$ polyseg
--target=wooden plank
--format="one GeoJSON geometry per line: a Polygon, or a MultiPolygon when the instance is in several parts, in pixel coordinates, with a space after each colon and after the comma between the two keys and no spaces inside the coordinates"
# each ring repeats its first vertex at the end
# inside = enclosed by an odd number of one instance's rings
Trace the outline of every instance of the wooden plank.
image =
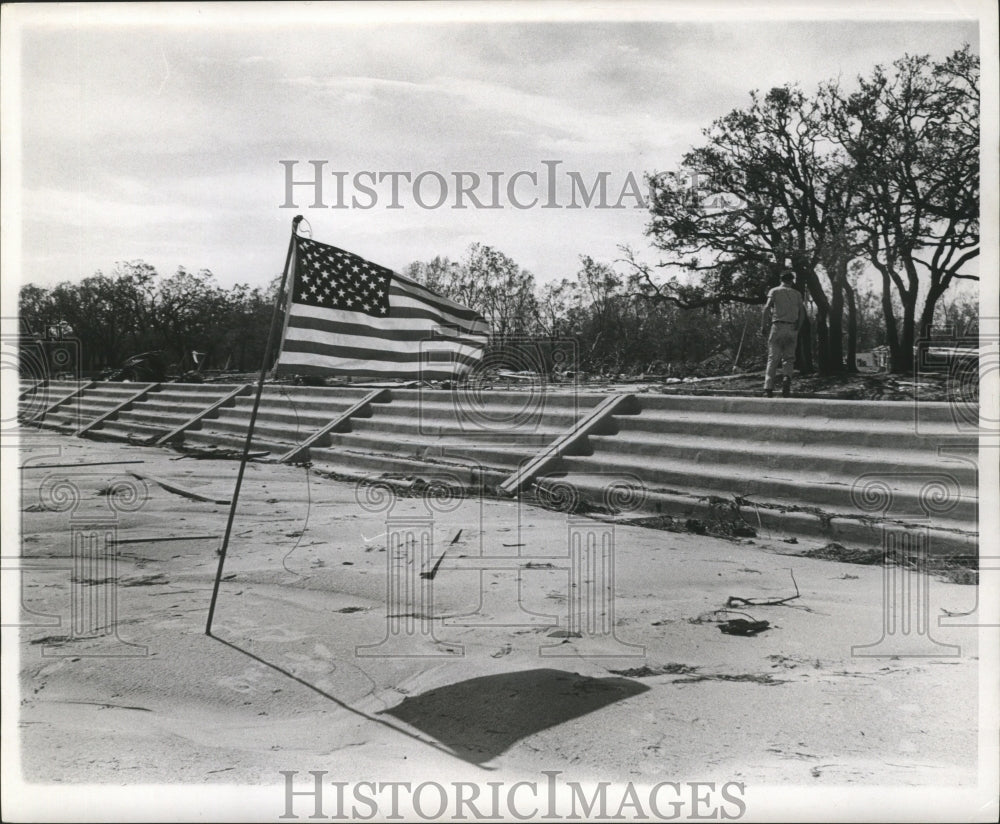
{"type": "Polygon", "coordinates": [[[369,393],[337,417],[312,434],[304,441],[294,447],[279,458],[279,462],[283,463],[292,461],[299,457],[324,436],[346,425],[352,417],[359,416],[371,403],[387,403],[391,397],[389,389],[381,388],[369,393]]]}
{"type": "Polygon", "coordinates": [[[251,384],[242,384],[222,398],[214,402],[205,409],[192,417],[154,442],[156,446],[162,446],[179,437],[188,429],[223,407],[234,401],[236,397],[246,394],[251,390],[251,384]]]}
{"type": "Polygon", "coordinates": [[[500,490],[511,495],[516,494],[520,488],[543,472],[562,455],[565,450],[599,426],[606,419],[617,412],[621,414],[624,407],[634,407],[637,398],[632,394],[619,394],[607,398],[568,430],[516,471],[499,486],[500,490]]]}
{"type": "Polygon", "coordinates": [[[18,468],[22,470],[65,468],[130,464],[144,463],[144,460],[119,460],[115,461],[105,461],[79,462],[59,464],[53,464],[23,465],[18,468]]]}
{"type": "Polygon", "coordinates": [[[182,541],[207,540],[219,540],[220,534],[192,534],[190,535],[156,536],[140,537],[121,537],[115,539],[111,542],[117,545],[182,541]]]}
{"type": "Polygon", "coordinates": [[[188,489],[170,481],[148,474],[143,474],[130,470],[126,473],[140,480],[147,480],[160,486],[166,490],[184,497],[199,501],[222,505],[231,505],[231,500],[212,496],[188,489]]]}
{"type": "Polygon", "coordinates": [[[141,400],[148,394],[160,386],[159,382],[148,384],[143,388],[113,408],[108,412],[100,416],[75,432],[75,436],[80,436],[93,429],[102,423],[116,416],[130,407],[135,403],[141,400]]]}
{"type": "Polygon", "coordinates": [[[46,415],[52,412],[58,407],[74,398],[94,385],[95,381],[89,381],[61,398],[53,404],[39,412],[26,422],[32,424],[37,421],[39,422],[44,419],[46,415]]]}

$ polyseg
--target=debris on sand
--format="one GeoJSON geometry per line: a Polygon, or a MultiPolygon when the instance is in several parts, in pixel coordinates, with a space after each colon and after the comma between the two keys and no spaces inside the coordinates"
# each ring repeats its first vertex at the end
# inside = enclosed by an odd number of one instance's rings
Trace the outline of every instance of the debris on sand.
{"type": "Polygon", "coordinates": [[[777,679],[769,674],[728,674],[724,673],[716,674],[706,674],[698,674],[688,678],[675,679],[672,683],[677,684],[711,681],[747,682],[770,686],[789,682],[785,679],[777,679]]]}
{"type": "Polygon", "coordinates": [[[142,474],[130,470],[126,473],[142,481],[149,481],[158,485],[168,491],[189,499],[221,505],[231,505],[231,500],[217,496],[208,495],[181,486],[171,481],[149,474],[142,474]]]}
{"type": "Polygon", "coordinates": [[[719,624],[720,631],[725,634],[752,637],[770,628],[770,623],[765,620],[754,621],[743,619],[732,619],[719,624]]]}
{"type": "Polygon", "coordinates": [[[56,645],[66,643],[77,639],[67,636],[52,635],[37,639],[32,640],[28,643],[32,645],[56,645]]]}
{"type": "Polygon", "coordinates": [[[752,597],[748,598],[737,596],[730,596],[727,600],[726,607],[741,606],[777,606],[784,605],[791,601],[800,598],[800,593],[793,572],[789,567],[789,570],[795,590],[795,594],[782,598],[771,598],[771,599],[752,597]]]}
{"type": "MultiPolygon", "coordinates": [[[[936,575],[945,582],[967,585],[976,585],[978,581],[978,553],[969,555],[931,556],[922,559],[915,555],[908,555],[901,559],[895,558],[889,562],[901,562],[901,565],[936,575]]],[[[855,564],[879,566],[885,564],[886,558],[884,549],[871,549],[849,548],[835,542],[831,542],[822,547],[797,554],[797,556],[855,564]]]]}
{"type": "Polygon", "coordinates": [[[803,557],[825,560],[829,560],[866,565],[881,565],[884,557],[882,549],[850,549],[836,542],[831,542],[822,547],[810,550],[799,554],[803,557]]]}
{"type": "MultiPolygon", "coordinates": [[[[202,460],[208,459],[213,460],[219,459],[228,460],[243,460],[243,449],[230,449],[213,446],[202,448],[188,445],[179,448],[185,453],[171,460],[181,460],[187,458],[202,460]]],[[[253,460],[267,457],[271,451],[258,451],[247,452],[247,460],[253,460]]]]}
{"type": "Polygon", "coordinates": [[[160,586],[170,583],[163,573],[155,573],[148,575],[144,575],[132,578],[123,578],[120,583],[122,587],[160,586]]]}
{"type": "Polygon", "coordinates": [[[668,663],[668,664],[652,667],[645,665],[641,667],[622,670],[608,670],[609,673],[626,677],[639,678],[652,677],[671,674],[680,674],[685,675],[695,673],[699,668],[683,664],[675,663],[668,663]]]}
{"type": "Polygon", "coordinates": [[[770,628],[770,623],[765,620],[757,620],[745,613],[723,608],[702,614],[695,618],[688,619],[688,622],[693,624],[712,623],[718,624],[720,631],[726,634],[737,635],[752,637],[770,628]],[[744,616],[741,618],[726,618],[730,614],[744,616]]]}

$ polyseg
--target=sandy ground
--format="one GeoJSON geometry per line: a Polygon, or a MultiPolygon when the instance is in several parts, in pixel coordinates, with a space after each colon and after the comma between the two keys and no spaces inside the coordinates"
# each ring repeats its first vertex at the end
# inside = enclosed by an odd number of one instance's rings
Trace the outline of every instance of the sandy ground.
{"type": "MultiPolygon", "coordinates": [[[[353,484],[321,477],[305,467],[248,464],[211,638],[204,629],[228,506],[189,498],[126,474],[127,469],[168,480],[221,502],[231,495],[238,465],[235,461],[195,460],[164,450],[51,436],[43,446],[21,449],[22,606],[18,644],[20,696],[17,724],[23,778],[43,784],[238,784],[276,787],[272,818],[281,812],[281,770],[327,770],[340,781],[433,777],[477,781],[538,780],[543,770],[559,770],[576,781],[655,783],[666,778],[809,788],[869,785],[972,787],[977,779],[979,663],[975,631],[935,626],[940,610],[972,610],[976,588],[929,579],[934,640],[960,648],[927,657],[859,657],[850,648],[880,639],[884,614],[882,569],[790,556],[815,544],[786,545],[778,535],[738,542],[617,525],[614,529],[616,639],[565,638],[569,574],[561,567],[571,529],[587,529],[563,514],[501,500],[445,502],[433,516],[433,557],[504,556],[512,569],[458,569],[443,563],[434,578],[433,631],[437,641],[408,642],[402,657],[358,656],[357,646],[377,644],[387,633],[387,514],[360,507],[353,484]],[[119,547],[118,568],[99,580],[93,567],[73,569],[71,535],[90,519],[112,527],[119,547]],[[93,600],[94,591],[117,602],[117,637],[75,637],[73,597],[93,600]],[[720,632],[717,612],[730,598],[782,598],[794,594],[790,568],[802,596],[783,605],[733,607],[771,627],[753,638],[720,632]],[[57,493],[64,478],[79,492],[74,509],[57,493]],[[38,466],[99,461],[142,462],[46,469],[38,466]],[[134,481],[135,501],[120,486],[134,481]]],[[[424,499],[401,497],[389,514],[428,525],[424,499]]],[[[609,524],[591,521],[595,534],[608,535],[609,524]]]]}

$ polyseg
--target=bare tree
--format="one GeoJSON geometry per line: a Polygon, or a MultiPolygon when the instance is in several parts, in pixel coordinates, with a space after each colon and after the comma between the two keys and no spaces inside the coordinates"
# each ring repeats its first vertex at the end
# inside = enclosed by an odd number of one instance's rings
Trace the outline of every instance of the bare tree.
{"type": "Polygon", "coordinates": [[[863,196],[853,224],[862,235],[867,259],[881,275],[883,312],[894,371],[913,371],[913,351],[917,336],[929,336],[938,302],[954,280],[979,280],[967,267],[979,255],[979,60],[967,45],[937,64],[925,56],[907,56],[895,62],[889,71],[877,66],[869,78],[859,78],[859,90],[847,94],[834,84],[822,92],[827,121],[864,182],[863,196]],[[897,315],[894,297],[902,309],[897,315]]]}

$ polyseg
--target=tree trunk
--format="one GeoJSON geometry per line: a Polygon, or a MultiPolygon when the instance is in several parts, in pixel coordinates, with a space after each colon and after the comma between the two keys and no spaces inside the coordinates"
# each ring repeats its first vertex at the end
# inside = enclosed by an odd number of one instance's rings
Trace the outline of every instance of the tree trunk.
{"type": "Polygon", "coordinates": [[[845,279],[844,284],[844,289],[846,297],[847,315],[847,357],[845,367],[847,372],[853,373],[857,372],[857,340],[858,334],[857,311],[854,289],[849,281],[845,279]]]}
{"type": "Polygon", "coordinates": [[[832,281],[832,291],[829,321],[828,360],[828,367],[831,372],[844,372],[843,351],[843,281],[838,272],[832,281]]]}
{"type": "Polygon", "coordinates": [[[900,297],[903,303],[903,320],[901,333],[898,340],[898,357],[893,366],[893,371],[908,375],[913,375],[915,370],[914,355],[915,339],[916,289],[912,289],[900,297]]]}
{"type": "Polygon", "coordinates": [[[922,310],[918,327],[919,336],[921,340],[929,340],[932,334],[934,317],[937,303],[944,292],[946,288],[939,285],[932,285],[929,290],[922,310]]]}
{"type": "MultiPolygon", "coordinates": [[[[807,313],[804,312],[803,322],[799,329],[796,348],[795,366],[802,375],[813,374],[816,370],[813,358],[812,339],[812,325],[807,313]]],[[[795,288],[805,297],[806,287],[806,278],[797,272],[795,288]]]]}
{"type": "MultiPolygon", "coordinates": [[[[882,307],[885,323],[887,343],[890,351],[890,368],[892,372],[901,372],[906,371],[902,365],[905,359],[900,337],[898,325],[892,304],[892,284],[888,272],[882,272],[883,288],[881,298],[882,307]]],[[[908,358],[912,362],[912,355],[908,358]]]]}
{"type": "Polygon", "coordinates": [[[811,296],[816,306],[816,319],[815,323],[816,333],[818,371],[821,376],[831,374],[828,320],[830,313],[830,307],[829,302],[814,271],[808,274],[807,282],[811,296]]]}

